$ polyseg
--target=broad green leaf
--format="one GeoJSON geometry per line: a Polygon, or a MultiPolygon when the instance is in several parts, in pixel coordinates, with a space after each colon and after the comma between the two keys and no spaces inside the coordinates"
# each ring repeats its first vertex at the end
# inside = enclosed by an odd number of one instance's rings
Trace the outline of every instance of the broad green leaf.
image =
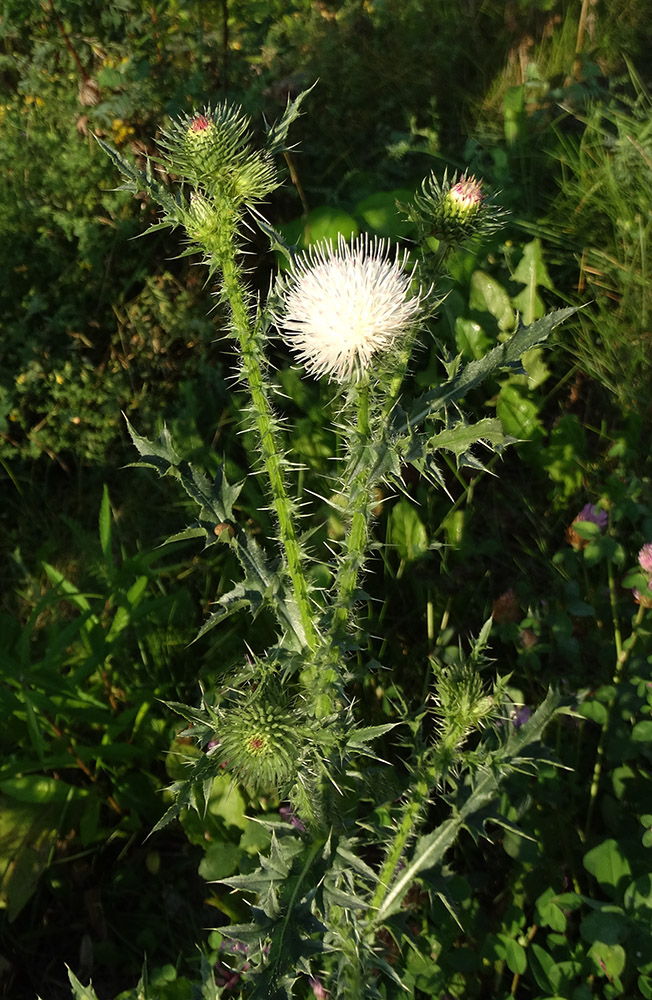
{"type": "Polygon", "coordinates": [[[638,987],[645,1000],[652,1000],[652,977],[645,975],[638,976],[638,987]]]}
{"type": "Polygon", "coordinates": [[[605,725],[608,715],[605,705],[595,700],[590,700],[579,705],[577,710],[579,715],[600,725],[605,725]]]}
{"type": "Polygon", "coordinates": [[[529,396],[528,391],[521,386],[509,382],[502,387],[499,394],[496,409],[497,415],[506,433],[519,440],[529,440],[543,435],[543,427],[538,416],[541,404],[529,396]]]}
{"type": "Polygon", "coordinates": [[[511,330],[514,326],[516,317],[508,293],[499,282],[482,270],[478,270],[473,273],[471,280],[469,303],[471,309],[490,313],[496,320],[501,331],[511,330]]]}
{"type": "Polygon", "coordinates": [[[221,880],[231,875],[237,870],[242,851],[238,845],[231,842],[212,842],[208,846],[198,869],[198,874],[208,882],[221,880]]]}
{"type": "Polygon", "coordinates": [[[57,802],[62,803],[74,798],[81,798],[89,794],[87,789],[71,785],[61,780],[43,775],[25,775],[0,781],[0,790],[15,800],[27,803],[42,804],[57,802]]]}
{"type": "Polygon", "coordinates": [[[527,965],[527,958],[525,949],[515,940],[504,934],[501,933],[497,935],[501,948],[497,950],[498,955],[502,950],[502,957],[504,957],[511,972],[515,974],[521,975],[525,972],[527,965]]]}
{"type": "Polygon", "coordinates": [[[397,240],[407,236],[414,231],[414,225],[402,215],[397,207],[397,202],[407,202],[412,198],[413,192],[407,189],[396,189],[391,191],[374,193],[358,202],[353,210],[354,215],[363,219],[366,227],[381,236],[397,240]]]}
{"type": "Polygon", "coordinates": [[[401,500],[392,508],[391,521],[391,535],[392,543],[402,560],[409,562],[417,560],[428,551],[428,539],[425,527],[418,515],[413,504],[406,500],[401,500]]]}
{"type": "Polygon", "coordinates": [[[527,376],[523,376],[529,390],[532,391],[541,386],[550,376],[550,369],[545,361],[542,348],[533,348],[532,350],[525,352],[522,359],[524,368],[527,376]]]}
{"type": "Polygon", "coordinates": [[[559,898],[555,893],[553,889],[549,888],[536,900],[536,911],[538,915],[537,923],[549,927],[554,931],[562,933],[566,930],[567,919],[558,902],[559,898]]]}
{"type": "Polygon", "coordinates": [[[550,976],[551,971],[555,964],[554,960],[550,954],[541,946],[532,941],[528,950],[528,963],[533,976],[540,988],[546,992],[554,992],[554,988],[550,976]]]}
{"type": "Polygon", "coordinates": [[[632,731],[632,738],[635,742],[649,744],[652,746],[652,720],[643,720],[636,723],[632,731]]]}
{"type": "Polygon", "coordinates": [[[358,224],[353,216],[341,209],[329,206],[320,206],[311,210],[308,214],[278,227],[283,237],[291,243],[297,244],[300,249],[304,249],[316,243],[323,241],[331,241],[335,246],[340,235],[348,242],[352,237],[357,237],[359,230],[358,224]]]}
{"type": "Polygon", "coordinates": [[[643,846],[648,847],[652,847],[652,814],[644,814],[640,817],[640,821],[644,828],[644,831],[642,839],[643,846]]]}
{"type": "Polygon", "coordinates": [[[576,961],[568,960],[567,961],[557,962],[547,970],[547,974],[550,981],[556,994],[562,997],[565,996],[579,976],[582,968],[581,963],[576,961]]]}
{"type": "Polygon", "coordinates": [[[584,560],[590,567],[601,562],[610,562],[616,565],[622,565],[625,557],[624,551],[612,536],[605,535],[596,537],[591,540],[584,550],[584,560]]]}
{"type": "Polygon", "coordinates": [[[626,939],[629,931],[629,923],[622,910],[618,907],[603,906],[600,910],[595,910],[582,920],[580,927],[580,933],[583,940],[590,944],[599,941],[609,945],[621,943],[626,939]]]}
{"type": "Polygon", "coordinates": [[[522,313],[524,324],[529,324],[543,315],[545,307],[537,292],[538,287],[553,289],[553,285],[544,262],[540,238],[536,238],[523,247],[523,256],[512,276],[513,280],[526,286],[519,294],[512,299],[513,305],[522,313]]]}
{"type": "Polygon", "coordinates": [[[494,342],[486,333],[482,326],[475,320],[464,317],[457,317],[455,324],[455,338],[457,350],[467,357],[479,359],[486,355],[494,342]]]}
{"type": "MultiPolygon", "coordinates": [[[[647,873],[634,880],[626,889],[623,897],[625,908],[630,911],[645,910],[652,910],[652,873],[647,873]]],[[[652,915],[647,913],[643,915],[649,920],[652,915]]]]}
{"type": "Polygon", "coordinates": [[[619,844],[614,839],[607,839],[584,855],[583,864],[586,870],[595,877],[602,887],[606,889],[611,895],[620,895],[623,889],[623,882],[631,876],[631,868],[619,844]]]}
{"type": "Polygon", "coordinates": [[[49,804],[14,801],[2,796],[0,803],[0,909],[6,909],[8,921],[13,921],[34,893],[41,875],[48,866],[58,838],[62,804],[56,803],[49,804]]]}
{"type": "Polygon", "coordinates": [[[213,779],[208,805],[208,811],[214,816],[219,816],[228,825],[245,830],[250,821],[246,814],[246,804],[241,792],[228,775],[224,775],[213,779]]]}
{"type": "Polygon", "coordinates": [[[598,974],[607,978],[611,982],[617,979],[623,971],[625,967],[626,955],[624,948],[619,944],[610,945],[599,941],[593,944],[589,950],[589,957],[593,960],[595,970],[598,974]]]}

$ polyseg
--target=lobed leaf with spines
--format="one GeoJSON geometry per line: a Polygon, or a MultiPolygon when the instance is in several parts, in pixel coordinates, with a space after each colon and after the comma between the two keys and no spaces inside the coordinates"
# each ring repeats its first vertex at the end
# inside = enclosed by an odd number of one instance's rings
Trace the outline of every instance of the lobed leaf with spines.
{"type": "Polygon", "coordinates": [[[198,637],[206,633],[226,617],[245,607],[249,607],[255,617],[265,605],[272,610],[286,638],[286,647],[300,649],[305,645],[305,636],[300,615],[293,597],[285,585],[277,566],[269,561],[262,548],[251,535],[238,526],[233,514],[233,508],[243,484],[229,484],[221,467],[212,483],[206,476],[177,454],[166,428],[154,443],[139,435],[127,421],[131,438],[142,459],[132,465],[154,468],[160,476],[170,475],[178,480],[186,492],[199,507],[199,519],[185,531],[172,536],[172,540],[187,538],[202,538],[206,547],[221,543],[229,544],[233,548],[244,571],[244,580],[218,599],[220,607],[202,626],[198,637]]]}
{"type": "Polygon", "coordinates": [[[290,127],[302,115],[301,105],[316,85],[316,83],[309,88],[299,94],[295,100],[288,99],[287,106],[281,119],[270,126],[266,126],[266,149],[272,155],[288,152],[294,147],[287,145],[287,138],[290,127]]]}
{"type": "Polygon", "coordinates": [[[474,443],[486,443],[499,449],[511,440],[498,429],[498,423],[490,419],[479,421],[477,425],[454,423],[452,427],[445,428],[439,441],[427,426],[429,420],[437,415],[445,414],[448,407],[456,407],[468,394],[488,378],[502,371],[523,373],[521,357],[526,351],[545,342],[554,328],[576,312],[577,308],[565,308],[551,313],[526,327],[521,325],[508,341],[495,347],[482,358],[469,363],[445,382],[421,395],[407,411],[398,403],[393,408],[389,425],[372,440],[368,440],[352,455],[346,475],[352,481],[365,469],[368,488],[381,481],[398,482],[403,462],[413,461],[427,472],[432,470],[432,459],[440,447],[455,452],[460,448],[465,447],[461,455],[468,460],[470,446],[474,443]],[[435,445],[429,446],[434,436],[435,445]]]}
{"type": "Polygon", "coordinates": [[[525,724],[511,733],[506,741],[499,749],[488,756],[486,762],[473,777],[469,777],[470,785],[463,786],[452,804],[452,815],[431,833],[423,835],[418,838],[410,861],[398,872],[385,893],[371,922],[375,927],[382,924],[399,911],[410,887],[421,874],[441,864],[446,853],[453,844],[462,828],[470,828],[473,817],[495,801],[496,794],[504,778],[513,771],[527,769],[531,774],[536,771],[536,756],[524,752],[540,741],[544,730],[560,705],[561,697],[558,692],[551,690],[542,704],[525,724]]]}

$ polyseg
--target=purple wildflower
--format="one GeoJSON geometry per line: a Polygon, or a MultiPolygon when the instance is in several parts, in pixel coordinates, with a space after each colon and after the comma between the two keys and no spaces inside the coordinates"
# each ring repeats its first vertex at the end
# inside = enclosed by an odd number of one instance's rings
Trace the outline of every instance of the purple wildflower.
{"type": "Polygon", "coordinates": [[[295,813],[290,805],[284,805],[279,808],[280,817],[286,822],[288,822],[302,833],[306,832],[306,827],[295,813]]]}
{"type": "Polygon", "coordinates": [[[608,524],[608,512],[598,508],[595,504],[587,503],[582,509],[575,519],[575,521],[583,521],[593,523],[599,527],[600,531],[604,531],[608,524]]]}
{"type": "Polygon", "coordinates": [[[512,716],[512,721],[515,728],[519,728],[529,720],[532,714],[531,709],[524,705],[515,707],[512,716]]]}
{"type": "Polygon", "coordinates": [[[608,512],[597,507],[595,504],[587,503],[573,520],[566,530],[566,541],[576,550],[584,549],[588,544],[588,540],[580,536],[574,529],[574,525],[579,522],[587,522],[595,524],[602,533],[608,525],[608,512]]]}

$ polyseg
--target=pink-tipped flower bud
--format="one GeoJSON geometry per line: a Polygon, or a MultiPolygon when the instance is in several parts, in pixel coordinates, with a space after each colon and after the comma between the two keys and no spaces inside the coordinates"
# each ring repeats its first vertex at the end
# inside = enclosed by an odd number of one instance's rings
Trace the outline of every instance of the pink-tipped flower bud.
{"type": "Polygon", "coordinates": [[[473,175],[453,176],[450,180],[445,173],[442,183],[438,181],[433,172],[423,183],[421,191],[415,195],[412,203],[404,207],[407,217],[416,224],[421,240],[437,239],[450,246],[467,244],[480,237],[489,235],[501,227],[506,212],[492,202],[492,198],[484,193],[482,182],[473,175]]]}
{"type": "Polygon", "coordinates": [[[204,114],[197,114],[192,120],[189,127],[191,132],[199,133],[207,130],[211,127],[212,123],[204,114]]]}
{"type": "Polygon", "coordinates": [[[473,176],[469,177],[463,176],[458,182],[451,187],[445,197],[445,211],[451,216],[461,221],[472,220],[480,210],[484,199],[481,182],[473,176]]]}

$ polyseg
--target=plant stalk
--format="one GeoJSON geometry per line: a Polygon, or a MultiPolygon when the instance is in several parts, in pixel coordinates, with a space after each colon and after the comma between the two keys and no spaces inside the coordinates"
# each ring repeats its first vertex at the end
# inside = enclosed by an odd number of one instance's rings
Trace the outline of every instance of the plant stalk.
{"type": "Polygon", "coordinates": [[[269,479],[273,505],[277,515],[281,546],[285,556],[304,633],[306,645],[315,649],[317,637],[312,608],[302,561],[302,556],[295,529],[292,507],[285,485],[281,456],[276,441],[271,407],[257,349],[258,324],[251,325],[249,312],[239,277],[232,243],[229,252],[220,252],[218,260],[223,279],[224,293],[231,307],[234,327],[239,342],[244,372],[251,396],[253,413],[260,444],[262,460],[269,479]]]}
{"type": "MultiPolygon", "coordinates": [[[[352,485],[351,524],[345,552],[336,580],[336,595],[332,626],[333,635],[336,639],[340,633],[344,631],[348,620],[351,602],[357,585],[359,572],[364,560],[368,537],[370,490],[369,486],[370,464],[362,462],[362,468],[352,485]]],[[[369,410],[369,380],[364,378],[357,386],[357,422],[358,448],[363,449],[370,435],[369,410]]]]}
{"type": "MultiPolygon", "coordinates": [[[[612,564],[608,563],[608,571],[610,598],[616,655],[616,661],[614,673],[612,680],[616,689],[622,680],[624,668],[630,653],[638,637],[637,629],[642,620],[644,612],[644,605],[640,605],[632,628],[632,632],[628,640],[623,643],[616,603],[616,590],[612,564]]],[[[616,701],[617,695],[615,692],[606,707],[606,718],[601,729],[590,787],[589,800],[583,837],[587,838],[590,830],[600,784],[607,736],[609,731],[613,711],[616,701]]]]}

